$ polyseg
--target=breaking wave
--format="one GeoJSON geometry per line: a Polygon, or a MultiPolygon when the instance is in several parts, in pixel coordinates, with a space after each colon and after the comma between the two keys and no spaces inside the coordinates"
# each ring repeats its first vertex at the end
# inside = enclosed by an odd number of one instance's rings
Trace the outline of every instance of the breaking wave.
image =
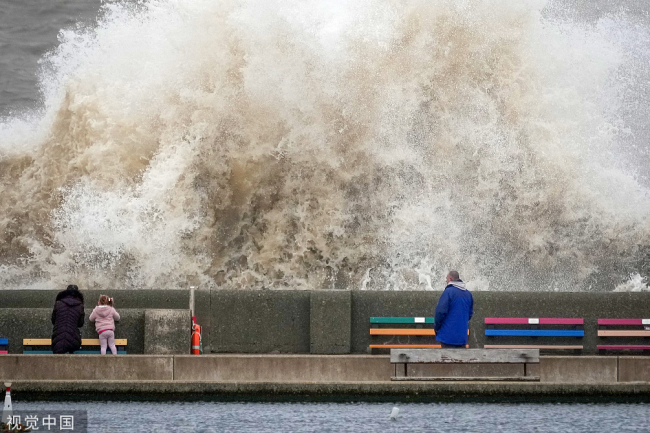
{"type": "Polygon", "coordinates": [[[104,3],[97,27],[62,30],[58,47],[41,60],[42,112],[0,121],[0,286],[7,288],[58,287],[71,281],[88,288],[178,288],[187,287],[327,289],[439,289],[448,269],[455,268],[477,290],[612,290],[631,275],[642,279],[650,273],[650,199],[644,148],[631,152],[626,144],[648,142],[624,120],[648,67],[634,47],[648,47],[648,30],[618,13],[586,24],[548,12],[545,2],[497,0],[370,0],[321,2],[310,0],[153,0],[137,3],[104,3]]]}

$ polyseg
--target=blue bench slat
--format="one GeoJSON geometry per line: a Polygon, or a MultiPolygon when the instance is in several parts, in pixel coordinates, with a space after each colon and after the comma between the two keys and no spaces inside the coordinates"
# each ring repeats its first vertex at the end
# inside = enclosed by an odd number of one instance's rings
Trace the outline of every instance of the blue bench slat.
{"type": "Polygon", "coordinates": [[[8,345],[8,339],[6,338],[0,338],[0,345],[8,345]]]}
{"type": "MultiPolygon", "coordinates": [[[[23,354],[52,354],[54,353],[50,350],[51,351],[41,350],[25,350],[24,349],[23,354]]],[[[100,350],[93,351],[91,350],[80,350],[73,353],[78,354],[97,354],[97,355],[101,354],[100,350]]],[[[119,355],[123,355],[127,354],[127,352],[122,350],[118,350],[117,353],[119,355]]],[[[110,349],[107,349],[107,354],[111,354],[110,349]]]]}
{"type": "Polygon", "coordinates": [[[485,329],[485,336],[516,336],[539,337],[584,337],[584,330],[525,330],[503,329],[485,329]]]}

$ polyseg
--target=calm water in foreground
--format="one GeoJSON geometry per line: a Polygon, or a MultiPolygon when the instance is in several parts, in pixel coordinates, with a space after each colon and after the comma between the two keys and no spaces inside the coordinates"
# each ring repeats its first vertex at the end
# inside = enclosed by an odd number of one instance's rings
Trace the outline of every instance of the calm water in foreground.
{"type": "Polygon", "coordinates": [[[50,402],[21,402],[14,400],[14,410],[49,410],[64,409],[71,410],[88,409],[89,432],[325,432],[549,432],[650,432],[650,408],[647,403],[459,403],[297,403],[293,402],[273,403],[245,402],[50,402]],[[398,419],[392,422],[388,416],[395,405],[400,409],[398,419]]]}

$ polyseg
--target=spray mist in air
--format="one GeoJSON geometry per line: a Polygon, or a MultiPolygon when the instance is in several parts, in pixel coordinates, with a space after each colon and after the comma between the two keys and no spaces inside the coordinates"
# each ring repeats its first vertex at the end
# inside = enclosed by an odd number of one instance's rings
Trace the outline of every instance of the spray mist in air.
{"type": "Polygon", "coordinates": [[[40,84],[44,100],[43,112],[0,122],[0,286],[4,288],[54,288],[73,280],[88,288],[175,288],[191,286],[245,289],[343,289],[398,290],[439,288],[449,268],[458,269],[473,290],[611,290],[627,279],[644,288],[650,245],[648,181],[620,144],[630,133],[621,116],[643,70],[630,65],[626,49],[629,38],[648,41],[648,31],[615,16],[585,25],[545,13],[546,2],[501,0],[377,1],[153,0],[139,3],[104,3],[97,27],[61,31],[59,46],[43,58],[40,84]]]}

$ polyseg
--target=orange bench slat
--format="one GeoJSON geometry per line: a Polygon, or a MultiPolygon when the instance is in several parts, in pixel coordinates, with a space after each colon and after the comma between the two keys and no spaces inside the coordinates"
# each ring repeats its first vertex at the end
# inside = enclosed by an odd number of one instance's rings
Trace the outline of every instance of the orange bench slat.
{"type": "Polygon", "coordinates": [[[598,337],[612,337],[616,336],[621,337],[650,337],[650,330],[598,330],[598,337]]]}
{"type": "Polygon", "coordinates": [[[432,345],[426,344],[384,344],[386,345],[378,344],[369,345],[369,348],[374,349],[383,349],[406,348],[441,348],[440,344],[434,345],[436,344],[430,344],[432,345]]]}
{"type": "Polygon", "coordinates": [[[435,335],[435,330],[430,328],[419,328],[421,329],[413,328],[370,328],[370,335],[435,335]]]}
{"type": "MultiPolygon", "coordinates": [[[[370,335],[428,335],[432,336],[436,335],[434,329],[428,328],[390,328],[370,328],[370,335]]],[[[468,334],[469,336],[469,329],[468,334]]]]}

